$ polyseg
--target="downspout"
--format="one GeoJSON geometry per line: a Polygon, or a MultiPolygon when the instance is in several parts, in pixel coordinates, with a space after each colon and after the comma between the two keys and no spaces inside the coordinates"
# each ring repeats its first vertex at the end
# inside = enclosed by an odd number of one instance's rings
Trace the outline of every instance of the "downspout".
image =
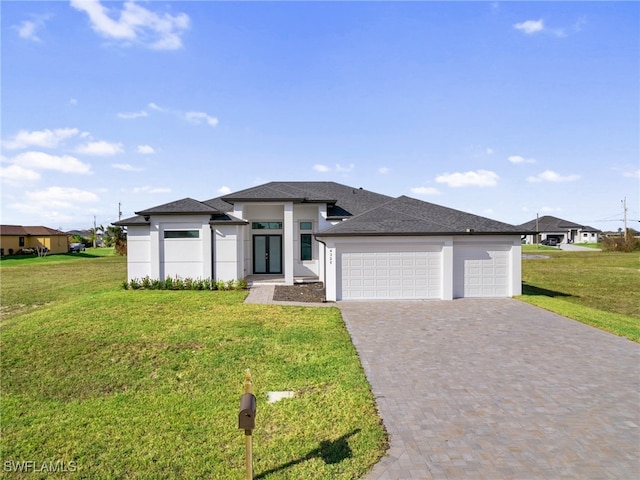
{"type": "Polygon", "coordinates": [[[323,303],[327,303],[326,294],[327,275],[326,272],[327,250],[327,244],[323,241],[319,240],[315,234],[314,235],[314,239],[318,242],[324,245],[324,250],[323,261],[324,265],[323,266],[324,288],[325,292],[323,300],[323,303]]]}

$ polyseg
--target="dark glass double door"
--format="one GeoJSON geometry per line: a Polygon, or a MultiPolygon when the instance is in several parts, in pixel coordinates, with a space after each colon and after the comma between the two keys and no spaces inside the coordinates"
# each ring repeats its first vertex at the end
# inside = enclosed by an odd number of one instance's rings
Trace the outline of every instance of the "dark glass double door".
{"type": "Polygon", "coordinates": [[[282,274],[282,235],[253,235],[253,274],[282,274]]]}

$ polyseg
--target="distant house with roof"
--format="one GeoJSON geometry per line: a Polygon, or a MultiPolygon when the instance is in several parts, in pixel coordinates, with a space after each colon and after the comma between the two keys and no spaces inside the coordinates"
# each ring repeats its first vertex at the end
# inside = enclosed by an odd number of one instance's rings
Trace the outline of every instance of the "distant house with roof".
{"type": "Polygon", "coordinates": [[[544,216],[534,219],[520,225],[521,229],[536,233],[531,233],[525,236],[525,244],[546,243],[550,241],[555,244],[572,243],[598,243],[599,239],[600,230],[592,227],[580,224],[552,216],[544,216]]]}
{"type": "Polygon", "coordinates": [[[36,253],[40,250],[45,249],[49,253],[67,253],[69,246],[67,233],[43,226],[0,225],[0,255],[2,256],[23,253],[36,253]]]}
{"type": "Polygon", "coordinates": [[[325,282],[327,300],[404,299],[451,299],[461,297],[505,297],[521,295],[521,236],[526,233],[519,227],[438,205],[403,196],[397,198],[333,182],[271,182],[204,201],[187,198],[138,211],[135,216],[114,223],[127,228],[128,279],[182,277],[233,280],[247,277],[251,283],[264,279],[290,285],[296,282],[313,280],[325,282]]]}

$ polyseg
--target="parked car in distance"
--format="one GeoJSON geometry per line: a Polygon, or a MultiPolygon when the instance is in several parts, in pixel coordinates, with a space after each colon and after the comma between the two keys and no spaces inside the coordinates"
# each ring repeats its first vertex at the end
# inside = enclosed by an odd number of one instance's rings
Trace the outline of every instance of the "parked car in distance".
{"type": "Polygon", "coordinates": [[[78,253],[85,250],[85,248],[84,244],[80,243],[71,243],[69,246],[69,252],[72,253],[78,253]]]}
{"type": "Polygon", "coordinates": [[[557,238],[552,237],[544,239],[541,243],[544,245],[553,246],[557,246],[558,244],[559,243],[557,238]]]}

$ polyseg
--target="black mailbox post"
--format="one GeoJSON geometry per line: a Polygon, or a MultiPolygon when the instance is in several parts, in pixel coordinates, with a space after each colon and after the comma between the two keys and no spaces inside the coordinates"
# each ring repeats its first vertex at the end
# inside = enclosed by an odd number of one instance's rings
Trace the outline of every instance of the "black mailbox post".
{"type": "Polygon", "coordinates": [[[250,393],[246,393],[241,397],[238,421],[238,428],[243,429],[246,431],[255,429],[256,403],[256,397],[250,393]]]}

